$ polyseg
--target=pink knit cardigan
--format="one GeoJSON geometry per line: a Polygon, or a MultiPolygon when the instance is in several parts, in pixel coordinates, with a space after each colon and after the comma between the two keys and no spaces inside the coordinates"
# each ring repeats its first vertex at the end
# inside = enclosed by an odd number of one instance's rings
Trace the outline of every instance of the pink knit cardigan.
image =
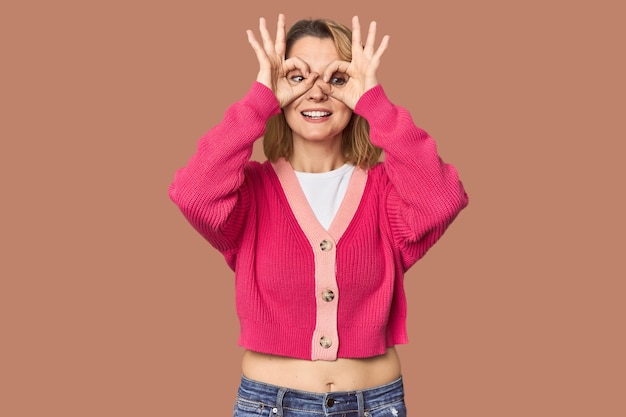
{"type": "Polygon", "coordinates": [[[169,195],[196,230],[223,254],[228,265],[235,271],[236,307],[240,323],[239,344],[245,348],[266,353],[310,360],[327,360],[370,357],[384,353],[387,347],[406,342],[406,301],[403,286],[403,275],[441,236],[460,211],[467,205],[468,199],[455,169],[440,159],[434,142],[425,131],[415,126],[408,111],[389,102],[380,84],[365,93],[353,111],[368,120],[372,142],[385,150],[385,161],[367,170],[356,168],[349,184],[347,193],[328,231],[315,218],[290,164],[283,159],[271,163],[250,161],[253,143],[263,135],[267,119],[281,111],[271,90],[255,82],[245,97],[228,108],[222,121],[200,139],[197,150],[186,166],[178,171],[169,189],[169,195]]]}

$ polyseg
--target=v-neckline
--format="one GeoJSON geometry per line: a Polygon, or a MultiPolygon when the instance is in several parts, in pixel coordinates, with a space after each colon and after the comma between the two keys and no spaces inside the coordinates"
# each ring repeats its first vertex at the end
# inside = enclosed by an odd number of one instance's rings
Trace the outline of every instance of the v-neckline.
{"type": "Polygon", "coordinates": [[[367,171],[357,166],[351,176],[346,193],[330,225],[328,231],[324,228],[315,215],[306,197],[293,168],[287,160],[280,158],[272,166],[282,187],[293,214],[308,239],[314,244],[330,236],[334,242],[338,242],[348,227],[355,215],[364,192],[367,179],[367,171]]]}

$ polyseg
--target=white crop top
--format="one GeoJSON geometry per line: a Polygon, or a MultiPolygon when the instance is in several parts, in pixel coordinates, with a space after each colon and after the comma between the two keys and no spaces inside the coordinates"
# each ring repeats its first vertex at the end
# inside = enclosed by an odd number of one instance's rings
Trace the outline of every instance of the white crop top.
{"type": "Polygon", "coordinates": [[[320,173],[314,173],[295,171],[297,177],[308,202],[321,225],[328,230],[337,211],[345,195],[350,179],[355,167],[350,164],[344,164],[343,166],[331,171],[320,173]]]}

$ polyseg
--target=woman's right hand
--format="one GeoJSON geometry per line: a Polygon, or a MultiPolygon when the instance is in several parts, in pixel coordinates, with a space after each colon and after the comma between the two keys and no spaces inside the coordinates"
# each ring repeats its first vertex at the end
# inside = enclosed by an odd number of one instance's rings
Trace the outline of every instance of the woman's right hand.
{"type": "Polygon", "coordinates": [[[306,63],[297,57],[285,59],[285,18],[283,14],[279,14],[277,26],[276,41],[272,41],[271,37],[267,29],[265,18],[259,18],[259,29],[262,41],[262,46],[257,40],[252,30],[247,30],[248,40],[256,54],[259,64],[258,82],[263,84],[273,91],[282,108],[289,104],[310,89],[318,77],[318,73],[311,73],[306,63]],[[303,80],[294,82],[290,77],[303,77],[303,80]]]}

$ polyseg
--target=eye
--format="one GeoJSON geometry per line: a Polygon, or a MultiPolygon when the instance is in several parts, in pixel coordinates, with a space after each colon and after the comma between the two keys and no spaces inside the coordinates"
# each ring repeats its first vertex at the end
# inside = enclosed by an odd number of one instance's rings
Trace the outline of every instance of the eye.
{"type": "Polygon", "coordinates": [[[292,75],[288,77],[290,81],[291,82],[295,84],[300,83],[303,81],[304,81],[304,77],[301,75],[292,75]]]}
{"type": "Polygon", "coordinates": [[[335,73],[331,78],[329,82],[333,85],[338,86],[342,86],[346,84],[348,79],[348,77],[344,74],[335,73]]]}

